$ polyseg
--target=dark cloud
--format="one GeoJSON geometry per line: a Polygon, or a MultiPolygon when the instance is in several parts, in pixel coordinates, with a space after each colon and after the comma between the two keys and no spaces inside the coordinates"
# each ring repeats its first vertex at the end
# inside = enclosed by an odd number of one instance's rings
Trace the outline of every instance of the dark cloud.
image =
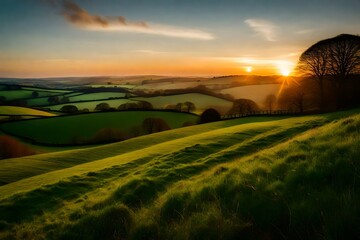
{"type": "Polygon", "coordinates": [[[74,2],[70,0],[46,0],[46,2],[58,9],[61,9],[61,14],[66,20],[72,24],[82,27],[101,27],[105,28],[112,25],[132,26],[133,27],[147,28],[148,24],[143,21],[131,22],[127,20],[124,16],[117,16],[113,17],[103,16],[92,14],[87,11],[74,2]]]}
{"type": "Polygon", "coordinates": [[[195,29],[189,28],[184,28],[170,25],[151,23],[151,25],[143,21],[129,21],[123,16],[103,16],[90,13],[72,0],[41,0],[58,10],[59,14],[63,16],[69,23],[80,28],[93,31],[118,31],[151,34],[166,36],[170,37],[187,38],[203,40],[211,40],[215,37],[210,33],[195,29]]]}

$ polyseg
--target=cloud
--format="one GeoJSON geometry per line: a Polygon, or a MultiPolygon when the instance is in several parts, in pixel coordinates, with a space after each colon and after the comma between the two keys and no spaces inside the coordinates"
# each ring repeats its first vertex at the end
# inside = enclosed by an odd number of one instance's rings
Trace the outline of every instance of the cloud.
{"type": "Polygon", "coordinates": [[[146,21],[130,21],[123,16],[119,16],[113,17],[96,15],[90,13],[71,0],[62,0],[60,7],[62,10],[61,14],[68,22],[77,27],[91,31],[98,31],[127,32],[149,34],[159,35],[171,37],[184,38],[203,40],[210,40],[215,39],[213,35],[207,32],[195,29],[187,28],[183,28],[175,26],[144,22],[146,21]]]}
{"type": "Polygon", "coordinates": [[[315,29],[302,29],[304,30],[299,30],[295,31],[295,34],[302,35],[310,34],[315,32],[317,30],[315,29]]]}
{"type": "Polygon", "coordinates": [[[244,21],[247,24],[256,32],[261,35],[268,41],[276,41],[277,36],[276,35],[276,30],[277,26],[270,22],[266,20],[260,19],[248,19],[244,21]]]}
{"type": "Polygon", "coordinates": [[[66,20],[73,24],[83,27],[92,26],[96,26],[105,28],[111,25],[128,26],[143,28],[147,28],[148,27],[146,23],[141,21],[137,22],[129,22],[124,16],[112,17],[105,17],[97,15],[93,15],[88,12],[75,3],[69,0],[64,0],[62,5],[63,9],[62,13],[66,20]]]}

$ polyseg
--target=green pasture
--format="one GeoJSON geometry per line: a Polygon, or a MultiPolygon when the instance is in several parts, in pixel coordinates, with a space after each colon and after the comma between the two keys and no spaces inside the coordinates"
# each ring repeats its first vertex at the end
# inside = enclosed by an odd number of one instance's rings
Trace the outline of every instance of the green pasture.
{"type": "Polygon", "coordinates": [[[0,115],[25,115],[44,116],[55,116],[55,114],[40,110],[30,108],[14,106],[0,106],[0,115]]]}
{"type": "Polygon", "coordinates": [[[236,119],[188,127],[140,137],[117,143],[85,149],[66,151],[0,161],[0,178],[5,185],[0,186],[0,238],[9,239],[207,239],[305,239],[356,239],[359,233],[360,209],[359,167],[360,151],[360,109],[351,111],[311,116],[236,119]]]}
{"type": "MultiPolygon", "coordinates": [[[[6,99],[7,100],[16,100],[23,99],[32,98],[32,96],[33,90],[29,90],[23,89],[21,90],[1,90],[0,92],[0,96],[4,96],[6,99]]],[[[57,95],[59,95],[59,92],[55,91],[48,91],[40,90],[41,89],[37,90],[39,97],[47,97],[57,95]]]]}
{"type": "Polygon", "coordinates": [[[98,93],[90,93],[73,96],[70,96],[69,98],[70,102],[83,101],[99,100],[104,99],[117,98],[121,98],[125,97],[125,93],[117,92],[102,92],[98,93]]]}
{"type": "Polygon", "coordinates": [[[13,135],[33,140],[38,143],[49,144],[71,144],[74,138],[91,138],[98,130],[105,128],[117,128],[129,134],[132,128],[141,125],[144,119],[151,117],[161,118],[167,122],[171,128],[177,128],[182,126],[184,122],[197,122],[198,117],[194,115],[184,113],[170,112],[144,111],[120,111],[118,112],[103,112],[68,116],[64,116],[46,119],[40,119],[28,121],[22,121],[0,124],[1,129],[6,132],[13,135]]]}
{"type": "Polygon", "coordinates": [[[194,93],[190,93],[188,94],[183,94],[164,96],[160,96],[145,98],[134,98],[134,100],[141,100],[150,102],[156,108],[164,108],[165,106],[170,104],[175,105],[178,103],[182,103],[188,101],[193,102],[197,110],[195,111],[200,113],[204,111],[205,109],[210,108],[216,108],[222,110],[226,113],[232,106],[232,102],[226,100],[211,96],[202,94],[194,93]]]}
{"type": "Polygon", "coordinates": [[[95,111],[96,106],[101,103],[108,103],[110,107],[115,108],[115,109],[119,107],[122,104],[130,102],[134,102],[134,101],[126,99],[110,99],[106,100],[89,101],[85,102],[78,102],[62,104],[55,105],[49,106],[44,106],[44,107],[52,110],[59,111],[63,106],[68,105],[73,105],[77,107],[80,110],[87,108],[88,109],[91,111],[95,111]]]}

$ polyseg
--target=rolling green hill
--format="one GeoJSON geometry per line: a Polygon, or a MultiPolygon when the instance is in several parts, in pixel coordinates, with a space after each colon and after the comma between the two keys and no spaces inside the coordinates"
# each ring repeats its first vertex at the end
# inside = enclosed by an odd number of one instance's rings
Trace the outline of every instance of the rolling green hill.
{"type": "Polygon", "coordinates": [[[100,129],[109,128],[119,129],[129,134],[133,127],[141,126],[144,119],[151,117],[162,118],[169,124],[171,128],[176,128],[180,127],[186,122],[191,122],[196,123],[198,119],[198,116],[186,113],[151,111],[122,111],[120,112],[103,112],[87,114],[64,116],[53,118],[22,121],[1,124],[0,127],[6,133],[32,140],[40,144],[52,144],[54,145],[69,144],[73,143],[74,138],[90,138],[96,134],[100,129]]]}
{"type": "Polygon", "coordinates": [[[251,118],[230,120],[178,129],[140,137],[118,143],[93,148],[38,155],[30,157],[0,161],[0,177],[6,185],[0,186],[0,238],[32,239],[202,239],[211,237],[219,239],[356,239],[359,233],[357,224],[360,220],[359,160],[360,156],[360,110],[329,114],[286,118],[251,118]]]}

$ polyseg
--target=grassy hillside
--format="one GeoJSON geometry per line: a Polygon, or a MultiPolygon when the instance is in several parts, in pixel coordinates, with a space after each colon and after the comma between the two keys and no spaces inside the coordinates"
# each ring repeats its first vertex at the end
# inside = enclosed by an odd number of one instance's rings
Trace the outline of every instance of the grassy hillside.
{"type": "Polygon", "coordinates": [[[168,112],[146,111],[125,111],[121,112],[103,112],[68,116],[64,116],[53,118],[13,122],[0,125],[0,128],[5,132],[17,136],[33,140],[38,143],[49,144],[71,144],[75,138],[90,138],[95,135],[95,133],[104,128],[111,128],[118,129],[130,133],[133,127],[140,126],[144,119],[151,117],[162,118],[173,128],[181,127],[184,123],[189,121],[195,123],[198,119],[197,115],[185,114],[187,113],[168,112]]]}
{"type": "MultiPolygon", "coordinates": [[[[92,161],[22,179],[0,187],[0,209],[1,237],[19,239],[202,239],[356,239],[359,233],[360,194],[359,181],[360,116],[359,110],[351,112],[283,119],[262,119],[258,122],[242,124],[241,119],[202,125],[140,137],[138,143],[132,140],[91,149],[59,153],[57,161],[65,161],[70,154],[76,159],[85,158],[86,150],[92,161]],[[98,161],[90,152],[98,153],[98,161]],[[155,142],[151,144],[151,137],[155,142]]],[[[12,170],[14,174],[25,166],[20,164],[12,170]]],[[[37,161],[45,167],[45,157],[37,161]]],[[[56,155],[50,154],[54,159],[49,161],[55,163],[56,155]]]]}

